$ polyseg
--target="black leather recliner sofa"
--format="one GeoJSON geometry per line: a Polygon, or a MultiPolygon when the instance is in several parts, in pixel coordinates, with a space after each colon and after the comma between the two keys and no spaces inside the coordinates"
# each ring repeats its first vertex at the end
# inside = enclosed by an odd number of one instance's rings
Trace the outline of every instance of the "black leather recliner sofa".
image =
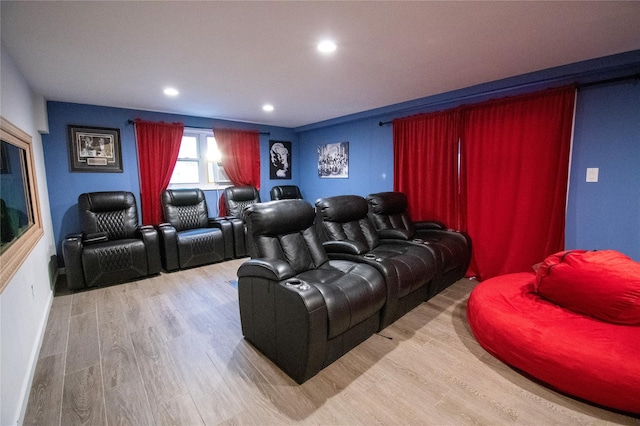
{"type": "Polygon", "coordinates": [[[324,241],[323,245],[331,259],[343,259],[370,264],[378,269],[385,276],[387,299],[382,315],[381,330],[427,299],[433,282],[438,279],[440,272],[434,251],[427,246],[399,240],[381,240],[376,229],[368,216],[368,203],[363,197],[352,195],[343,195],[316,200],[317,225],[321,230],[324,241]]]}
{"type": "Polygon", "coordinates": [[[251,205],[245,209],[245,217],[250,235],[254,243],[255,255],[239,267],[238,274],[238,290],[242,331],[246,339],[262,352],[298,383],[302,383],[376,332],[380,326],[381,311],[387,301],[387,292],[384,279],[374,266],[346,260],[329,260],[316,231],[312,206],[301,200],[283,200],[251,205]]]}
{"type": "Polygon", "coordinates": [[[390,239],[399,239],[428,245],[436,255],[441,275],[431,284],[428,298],[431,298],[464,276],[469,266],[471,255],[471,240],[467,234],[449,229],[442,222],[432,221],[425,221],[413,222],[407,211],[408,203],[406,195],[401,192],[383,192],[369,195],[367,199],[369,206],[369,215],[383,241],[390,239]]]}
{"type": "Polygon", "coordinates": [[[68,235],[62,243],[62,247],[68,287],[73,290],[125,282],[134,279],[159,273],[161,269],[158,235],[156,230],[151,226],[139,226],[135,196],[130,192],[116,191],[114,192],[103,192],[83,193],[78,198],[78,206],[82,232],[68,235]]]}
{"type": "Polygon", "coordinates": [[[164,218],[166,222],[157,226],[160,238],[162,266],[165,270],[170,271],[203,265],[218,262],[231,257],[233,253],[231,224],[208,217],[208,210],[204,194],[201,189],[190,189],[164,190],[161,195],[164,218]]]}

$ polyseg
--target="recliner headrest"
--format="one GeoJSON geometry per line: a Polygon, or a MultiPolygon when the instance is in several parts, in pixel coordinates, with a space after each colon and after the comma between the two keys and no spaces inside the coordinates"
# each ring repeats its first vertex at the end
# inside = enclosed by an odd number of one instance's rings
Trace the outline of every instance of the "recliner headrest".
{"type": "Polygon", "coordinates": [[[109,191],[107,192],[96,192],[80,194],[78,198],[78,205],[79,209],[94,212],[102,212],[124,210],[136,205],[135,197],[131,192],[121,191],[109,191]]]}
{"type": "Polygon", "coordinates": [[[305,230],[313,225],[315,215],[313,208],[310,204],[302,200],[281,200],[262,203],[255,203],[249,206],[245,210],[245,218],[254,236],[275,236],[288,234],[305,230]]]}
{"type": "Polygon", "coordinates": [[[192,189],[183,189],[167,190],[163,191],[162,198],[163,196],[163,202],[177,206],[187,206],[194,205],[198,204],[204,200],[205,198],[203,191],[198,188],[194,188],[192,189]]]}
{"type": "Polygon", "coordinates": [[[260,202],[260,198],[259,193],[255,187],[251,186],[233,186],[225,189],[225,197],[230,201],[238,202],[245,201],[250,201],[255,200],[256,202],[260,202]]]}
{"type": "Polygon", "coordinates": [[[401,214],[406,212],[408,205],[407,196],[401,192],[380,192],[382,193],[371,194],[366,198],[374,214],[390,215],[401,214]]]}
{"type": "Polygon", "coordinates": [[[333,222],[345,223],[346,222],[357,221],[367,216],[368,210],[368,205],[366,200],[362,197],[354,195],[344,195],[318,199],[315,206],[322,215],[323,220],[333,222]]]}

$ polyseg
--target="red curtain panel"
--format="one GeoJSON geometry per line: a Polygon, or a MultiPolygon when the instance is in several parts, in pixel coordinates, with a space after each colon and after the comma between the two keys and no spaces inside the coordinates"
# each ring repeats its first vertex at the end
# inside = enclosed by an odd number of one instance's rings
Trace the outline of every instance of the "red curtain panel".
{"type": "Polygon", "coordinates": [[[163,222],[161,202],[161,192],[168,187],[177,159],[185,126],[181,123],[160,123],[135,120],[140,179],[142,223],[146,224],[155,225],[163,222]]]}
{"type": "Polygon", "coordinates": [[[408,197],[410,214],[414,220],[438,220],[455,229],[461,229],[458,182],[458,132],[459,110],[440,112],[393,120],[394,166],[394,190],[405,193],[408,197]]]}
{"type": "Polygon", "coordinates": [[[484,279],[508,273],[526,271],[549,255],[563,249],[568,172],[575,94],[573,86],[516,97],[487,102],[464,108],[461,120],[461,152],[462,214],[473,243],[473,256],[468,274],[484,279]]]}
{"type": "MultiPolygon", "coordinates": [[[[228,129],[214,129],[214,136],[219,150],[222,156],[222,164],[229,178],[234,185],[248,185],[253,186],[259,190],[260,188],[260,163],[259,132],[255,131],[247,131],[228,129]]],[[[219,216],[226,216],[226,210],[223,197],[220,197],[219,206],[219,216]]]]}

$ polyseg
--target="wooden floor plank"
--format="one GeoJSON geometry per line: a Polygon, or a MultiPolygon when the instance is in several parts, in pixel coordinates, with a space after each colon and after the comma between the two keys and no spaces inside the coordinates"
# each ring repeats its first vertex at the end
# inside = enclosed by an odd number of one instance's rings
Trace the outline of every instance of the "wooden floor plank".
{"type": "Polygon", "coordinates": [[[64,367],[65,353],[48,356],[44,358],[40,358],[37,363],[31,388],[24,421],[24,425],[58,425],[60,421],[60,417],[62,408],[62,401],[64,377],[64,367]]]}
{"type": "Polygon", "coordinates": [[[61,423],[63,425],[106,425],[106,416],[104,404],[101,368],[99,364],[82,370],[66,375],[64,384],[61,423]]]}
{"type": "Polygon", "coordinates": [[[81,370],[100,363],[99,342],[97,327],[97,317],[95,309],[94,311],[70,316],[68,347],[66,355],[66,367],[65,374],[81,370]]]}
{"type": "Polygon", "coordinates": [[[126,382],[105,390],[105,401],[108,425],[127,425],[136,426],[155,425],[155,423],[143,384],[140,378],[135,380],[126,382]]]}
{"type": "Polygon", "coordinates": [[[124,322],[120,320],[114,321],[106,322],[98,325],[99,331],[104,384],[105,389],[112,388],[128,381],[141,379],[131,339],[124,322]]]}
{"type": "Polygon", "coordinates": [[[156,327],[148,327],[131,333],[132,342],[151,409],[155,416],[162,411],[162,404],[173,400],[187,393],[187,389],[165,345],[161,334],[156,327]]]}
{"type": "Polygon", "coordinates": [[[43,340],[39,356],[41,358],[47,357],[51,355],[65,353],[67,349],[69,326],[71,311],[72,308],[70,304],[52,304],[46,328],[44,333],[43,340]]]}

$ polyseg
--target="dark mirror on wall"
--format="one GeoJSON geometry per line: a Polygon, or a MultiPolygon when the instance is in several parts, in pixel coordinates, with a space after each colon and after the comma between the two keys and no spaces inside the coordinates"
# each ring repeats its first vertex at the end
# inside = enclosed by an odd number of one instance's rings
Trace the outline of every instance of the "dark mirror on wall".
{"type": "Polygon", "coordinates": [[[13,276],[43,235],[42,224],[37,187],[31,137],[23,131],[0,116],[0,265],[0,293],[4,289],[13,276]]]}
{"type": "Polygon", "coordinates": [[[0,253],[4,252],[9,245],[20,237],[34,222],[28,194],[28,179],[26,167],[26,151],[2,139],[0,143],[0,253]]]}

